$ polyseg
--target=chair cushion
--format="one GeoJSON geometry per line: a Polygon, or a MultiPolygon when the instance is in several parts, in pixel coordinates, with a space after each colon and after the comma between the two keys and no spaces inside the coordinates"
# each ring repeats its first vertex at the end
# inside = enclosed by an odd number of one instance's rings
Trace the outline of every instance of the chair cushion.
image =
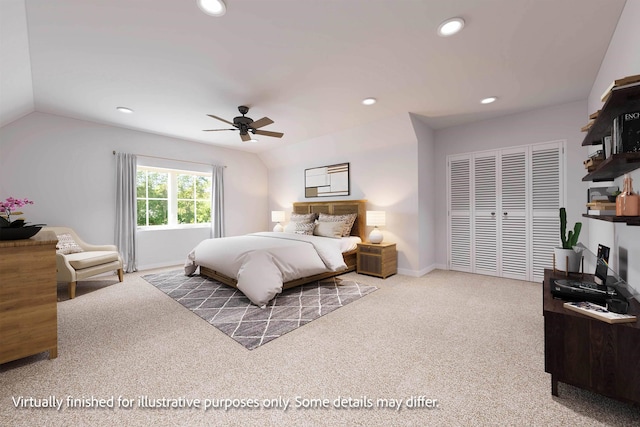
{"type": "Polygon", "coordinates": [[[118,261],[119,257],[117,252],[113,251],[84,251],[84,252],[65,255],[66,258],[74,269],[79,270],[95,266],[109,263],[114,261],[118,261]]]}

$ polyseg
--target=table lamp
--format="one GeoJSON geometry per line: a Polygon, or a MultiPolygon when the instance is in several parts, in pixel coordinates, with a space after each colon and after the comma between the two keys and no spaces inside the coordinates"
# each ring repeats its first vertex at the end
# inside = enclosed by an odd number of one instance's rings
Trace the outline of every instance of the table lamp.
{"type": "Polygon", "coordinates": [[[277,232],[283,232],[283,227],[280,223],[285,221],[285,212],[283,211],[272,211],[271,214],[272,222],[276,222],[277,223],[272,231],[277,232]]]}
{"type": "Polygon", "coordinates": [[[378,244],[383,241],[383,235],[377,227],[380,226],[385,226],[386,220],[386,216],[385,211],[366,211],[366,226],[373,226],[374,228],[369,235],[369,240],[371,243],[378,244]]]}

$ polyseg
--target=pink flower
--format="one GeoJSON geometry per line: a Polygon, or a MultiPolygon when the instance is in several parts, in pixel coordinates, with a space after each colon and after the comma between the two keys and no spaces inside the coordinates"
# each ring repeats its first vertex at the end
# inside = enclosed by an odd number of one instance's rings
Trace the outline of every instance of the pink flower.
{"type": "Polygon", "coordinates": [[[12,197],[8,197],[4,202],[0,202],[0,212],[5,213],[7,218],[6,221],[11,224],[10,215],[11,217],[11,212],[16,210],[16,208],[22,207],[28,204],[33,204],[33,201],[28,200],[27,198],[21,199],[16,199],[12,197]]]}

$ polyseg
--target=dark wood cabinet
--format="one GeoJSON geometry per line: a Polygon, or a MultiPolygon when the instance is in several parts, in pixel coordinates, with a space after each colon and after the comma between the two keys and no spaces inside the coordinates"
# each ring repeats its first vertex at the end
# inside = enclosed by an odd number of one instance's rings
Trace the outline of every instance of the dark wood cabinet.
{"type": "Polygon", "coordinates": [[[640,303],[635,300],[630,301],[629,313],[638,316],[639,320],[633,323],[611,324],[563,308],[564,301],[553,297],[550,290],[551,279],[560,274],[546,269],[543,288],[543,301],[545,356],[545,371],[551,374],[552,394],[558,395],[557,383],[561,382],[592,391],[619,400],[640,404],[640,303]]]}

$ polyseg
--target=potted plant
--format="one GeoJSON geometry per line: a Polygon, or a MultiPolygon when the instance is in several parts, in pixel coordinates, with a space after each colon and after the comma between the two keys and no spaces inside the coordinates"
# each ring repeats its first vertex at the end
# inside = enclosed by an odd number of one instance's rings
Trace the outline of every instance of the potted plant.
{"type": "Polygon", "coordinates": [[[563,207],[559,209],[560,219],[560,232],[562,247],[554,248],[556,269],[568,272],[579,272],[581,256],[581,252],[576,252],[573,248],[578,243],[578,239],[582,228],[582,223],[580,222],[575,223],[573,230],[567,231],[566,209],[563,207]]]}
{"type": "Polygon", "coordinates": [[[17,199],[10,197],[0,203],[0,240],[12,240],[27,239],[37,234],[44,224],[30,224],[21,219],[11,220],[11,215],[18,215],[23,213],[15,210],[28,204],[33,204],[33,202],[27,199],[17,199]]]}

